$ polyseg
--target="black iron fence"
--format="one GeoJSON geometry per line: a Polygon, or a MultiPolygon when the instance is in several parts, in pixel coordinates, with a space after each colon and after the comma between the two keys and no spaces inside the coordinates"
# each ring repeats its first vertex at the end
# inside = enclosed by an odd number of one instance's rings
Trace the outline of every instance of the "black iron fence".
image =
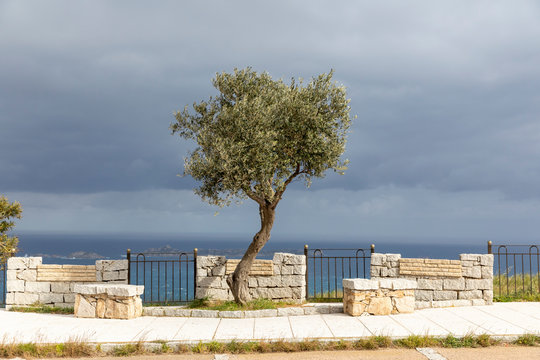
{"type": "Polygon", "coordinates": [[[540,245],[494,245],[488,241],[488,253],[494,254],[494,296],[519,296],[529,294],[536,294],[540,293],[540,245]]]}
{"type": "Polygon", "coordinates": [[[160,252],[132,253],[128,248],[127,252],[128,266],[128,278],[130,284],[141,285],[145,286],[144,292],[142,296],[143,303],[150,304],[180,304],[188,302],[194,299],[196,284],[196,274],[197,248],[190,252],[160,252]]]}
{"type": "Polygon", "coordinates": [[[324,248],[310,249],[306,244],[304,248],[304,253],[306,257],[306,296],[308,300],[340,300],[343,296],[342,280],[345,278],[369,278],[371,259],[371,255],[375,250],[375,246],[372,244],[370,249],[334,249],[324,248]]]}
{"type": "Polygon", "coordinates": [[[6,295],[7,291],[6,287],[7,277],[7,263],[0,263],[0,307],[5,307],[6,303],[6,295]]]}

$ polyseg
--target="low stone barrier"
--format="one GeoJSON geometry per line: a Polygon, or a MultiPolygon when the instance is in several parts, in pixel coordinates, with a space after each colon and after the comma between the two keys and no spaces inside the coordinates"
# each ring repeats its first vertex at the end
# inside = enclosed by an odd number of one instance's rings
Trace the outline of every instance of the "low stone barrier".
{"type": "Polygon", "coordinates": [[[136,318],[142,315],[142,302],[140,296],[144,291],[144,286],[117,284],[77,284],[74,289],[75,295],[75,300],[74,313],[76,317],[89,318],[128,319],[136,318]]]}
{"type": "Polygon", "coordinates": [[[368,279],[343,279],[343,287],[344,291],[343,302],[343,309],[345,313],[354,316],[369,315],[385,315],[403,313],[410,313],[414,311],[415,305],[414,290],[417,286],[416,281],[401,279],[389,279],[372,280],[368,279]]]}

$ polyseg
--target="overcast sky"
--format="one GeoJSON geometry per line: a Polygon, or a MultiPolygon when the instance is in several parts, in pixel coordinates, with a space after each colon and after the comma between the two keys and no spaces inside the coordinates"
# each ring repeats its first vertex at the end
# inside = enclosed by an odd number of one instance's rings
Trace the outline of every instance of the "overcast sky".
{"type": "Polygon", "coordinates": [[[538,240],[540,225],[540,5],[533,1],[209,1],[0,1],[0,193],[23,203],[24,215],[16,231],[192,233],[239,233],[250,237],[259,225],[255,204],[249,201],[223,209],[208,206],[191,192],[196,184],[189,178],[181,178],[183,159],[191,145],[168,131],[174,111],[217,94],[210,81],[216,73],[250,66],[259,71],[268,71],[274,78],[309,77],[335,69],[335,79],[346,86],[354,120],[345,157],[351,160],[346,176],[329,175],[306,190],[300,183],[288,190],[279,206],[274,235],[338,235],[346,237],[401,237],[409,239],[503,239],[509,241],[538,240]]]}

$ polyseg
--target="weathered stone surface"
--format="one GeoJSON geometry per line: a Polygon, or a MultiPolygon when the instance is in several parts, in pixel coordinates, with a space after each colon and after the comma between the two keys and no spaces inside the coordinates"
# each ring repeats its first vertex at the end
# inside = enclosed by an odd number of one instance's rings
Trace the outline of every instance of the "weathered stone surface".
{"type": "Polygon", "coordinates": [[[390,297],[383,297],[379,298],[375,297],[377,298],[371,298],[371,301],[369,305],[368,304],[367,312],[373,315],[387,315],[391,313],[393,308],[392,306],[392,302],[390,297]]]}
{"type": "Polygon", "coordinates": [[[192,310],[191,309],[183,308],[176,308],[174,314],[174,316],[181,317],[190,317],[192,312],[192,310]]]}
{"type": "Polygon", "coordinates": [[[427,279],[419,278],[417,281],[417,285],[418,285],[417,289],[424,290],[442,290],[443,288],[443,283],[442,279],[427,279]]]}
{"type": "Polygon", "coordinates": [[[411,313],[414,311],[415,307],[415,298],[412,296],[405,296],[407,297],[397,298],[393,298],[392,300],[395,307],[398,313],[411,313]]]}
{"type": "Polygon", "coordinates": [[[214,276],[210,277],[202,277],[197,279],[197,285],[198,287],[217,288],[222,288],[222,282],[223,278],[218,276],[214,276]]]}
{"type": "Polygon", "coordinates": [[[306,269],[306,265],[293,265],[293,274],[298,275],[304,275],[305,277],[306,269]]]}
{"type": "Polygon", "coordinates": [[[211,272],[212,276],[223,276],[225,275],[226,267],[225,265],[220,265],[211,269],[211,272]]]}
{"type": "Polygon", "coordinates": [[[24,292],[25,290],[25,281],[23,280],[7,280],[6,283],[6,288],[7,292],[24,292]]]}
{"type": "Polygon", "coordinates": [[[379,281],[377,280],[363,279],[354,278],[352,279],[343,279],[343,288],[357,290],[375,290],[379,289],[379,281]]]}
{"type": "Polygon", "coordinates": [[[489,290],[493,288],[493,283],[492,279],[466,279],[465,285],[467,290],[474,290],[478,289],[485,290],[489,290]]]}
{"type": "Polygon", "coordinates": [[[120,279],[120,273],[117,271],[109,271],[107,272],[103,272],[102,275],[102,279],[103,281],[118,280],[120,279]]]}
{"type": "Polygon", "coordinates": [[[483,293],[483,298],[485,301],[487,305],[491,305],[493,302],[493,291],[491,290],[484,290],[483,293]]]}
{"type": "Polygon", "coordinates": [[[481,266],[481,277],[485,279],[492,279],[493,277],[493,267],[491,266],[481,266]]]}
{"type": "Polygon", "coordinates": [[[463,278],[457,278],[455,279],[444,279],[443,282],[443,289],[446,290],[464,290],[465,288],[465,279],[463,278]]]}
{"type": "Polygon", "coordinates": [[[25,291],[29,292],[38,293],[49,293],[51,290],[51,283],[49,282],[33,282],[27,281],[25,285],[25,291]]]}
{"type": "Polygon", "coordinates": [[[304,286],[305,284],[305,277],[301,275],[293,275],[289,276],[282,276],[281,279],[281,286],[286,287],[293,287],[304,286]]]}
{"type": "MultiPolygon", "coordinates": [[[[63,294],[63,301],[67,303],[74,303],[76,295],[72,293],[68,293],[70,294],[63,294]]],[[[62,295],[61,293],[60,295],[62,295]]]]}
{"type": "Polygon", "coordinates": [[[51,292],[58,293],[68,293],[70,292],[70,288],[69,283],[56,282],[52,282],[51,285],[51,292]]]}
{"type": "Polygon", "coordinates": [[[484,254],[460,254],[460,260],[463,261],[473,261],[479,264],[484,254]]]}
{"type": "Polygon", "coordinates": [[[471,300],[465,300],[461,299],[463,300],[453,300],[433,301],[431,304],[433,308],[450,307],[466,306],[470,306],[472,304],[471,300]]]}
{"type": "Polygon", "coordinates": [[[7,293],[5,296],[6,305],[14,304],[15,302],[15,293],[7,293]]]}
{"type": "Polygon", "coordinates": [[[45,293],[40,293],[39,295],[38,293],[39,298],[39,302],[43,304],[48,304],[55,303],[64,302],[64,298],[63,294],[45,293]]]}
{"type": "Polygon", "coordinates": [[[430,290],[415,290],[415,297],[416,301],[432,301],[433,299],[433,294],[434,292],[430,290]]]}
{"type": "Polygon", "coordinates": [[[444,290],[440,291],[434,291],[433,294],[433,299],[434,301],[447,300],[453,300],[457,299],[457,291],[451,291],[444,290]]]}
{"type": "Polygon", "coordinates": [[[16,276],[17,279],[28,281],[37,281],[37,270],[36,270],[24,269],[26,270],[19,271],[16,276]]]}
{"type": "Polygon", "coordinates": [[[468,278],[476,278],[478,279],[482,277],[481,271],[481,267],[479,266],[474,266],[470,267],[465,267],[462,269],[462,273],[463,277],[468,278]]]}
{"type": "Polygon", "coordinates": [[[30,305],[35,303],[39,301],[39,297],[38,294],[24,293],[14,293],[14,299],[13,304],[20,305],[30,305]]]}
{"type": "Polygon", "coordinates": [[[17,270],[6,270],[6,280],[17,280],[17,270]]]}
{"type": "Polygon", "coordinates": [[[344,308],[346,313],[353,316],[359,316],[363,314],[366,310],[367,306],[367,304],[360,302],[352,303],[348,302],[347,304],[344,304],[344,308]]]}
{"type": "Polygon", "coordinates": [[[227,289],[211,288],[207,288],[197,287],[196,292],[196,298],[200,299],[205,297],[209,297],[210,299],[217,300],[227,300],[232,298],[232,295],[229,295],[229,291],[227,289]]]}
{"type": "Polygon", "coordinates": [[[431,301],[415,301],[415,310],[419,310],[427,308],[432,308],[431,301]]]}
{"type": "Polygon", "coordinates": [[[342,313],[343,311],[343,304],[339,303],[332,303],[327,305],[328,307],[329,313],[342,313]]]}
{"type": "Polygon", "coordinates": [[[274,264],[274,275],[281,275],[281,267],[283,266],[274,264]]]}
{"type": "Polygon", "coordinates": [[[264,310],[255,310],[245,311],[244,317],[248,318],[252,318],[269,317],[273,317],[277,316],[277,309],[266,309],[264,310]]]}
{"type": "MultiPolygon", "coordinates": [[[[271,276],[265,277],[267,276],[262,276],[258,278],[258,286],[263,287],[278,287],[282,286],[281,276],[271,276]]],[[[288,276],[284,278],[289,278],[293,276],[288,276]]]]}
{"type": "Polygon", "coordinates": [[[291,288],[292,292],[292,298],[294,299],[298,299],[300,300],[305,299],[306,295],[306,291],[305,286],[300,286],[302,287],[293,287],[291,288]]]}
{"type": "Polygon", "coordinates": [[[482,297],[483,295],[481,290],[468,290],[466,291],[460,291],[459,294],[459,299],[468,299],[466,300],[475,299],[482,299],[482,297]]]}
{"type": "Polygon", "coordinates": [[[243,311],[220,311],[218,315],[221,318],[244,318],[245,316],[245,312],[243,311]]]}
{"type": "Polygon", "coordinates": [[[267,288],[269,295],[267,298],[276,299],[291,299],[292,297],[292,289],[289,287],[283,287],[279,288],[267,288]]]}
{"type": "Polygon", "coordinates": [[[213,318],[217,318],[218,316],[219,311],[213,310],[209,310],[193,309],[191,313],[191,316],[194,317],[202,317],[213,318]]]}
{"type": "Polygon", "coordinates": [[[292,307],[288,308],[278,308],[277,311],[277,316],[293,316],[302,315],[304,314],[304,310],[301,308],[295,307],[292,307]]]}
{"type": "Polygon", "coordinates": [[[7,261],[7,269],[12,270],[17,270],[26,269],[28,266],[28,259],[30,258],[14,257],[9,257],[7,261]]]}
{"type": "Polygon", "coordinates": [[[389,262],[396,262],[400,260],[401,258],[401,254],[395,254],[387,253],[386,256],[386,261],[389,262]]]}
{"type": "Polygon", "coordinates": [[[281,275],[293,275],[294,269],[295,268],[291,265],[282,265],[280,271],[281,275]]]}
{"type": "Polygon", "coordinates": [[[481,306],[486,305],[486,304],[485,300],[481,299],[471,299],[471,302],[473,306],[481,306]]]}
{"type": "Polygon", "coordinates": [[[485,266],[493,267],[494,259],[494,255],[492,254],[483,254],[480,259],[480,265],[485,266]]]}
{"type": "Polygon", "coordinates": [[[259,287],[258,282],[259,277],[249,277],[248,280],[248,287],[253,288],[259,287]]]}
{"type": "Polygon", "coordinates": [[[416,289],[417,287],[417,281],[413,280],[401,279],[391,279],[390,278],[391,282],[392,289],[396,290],[405,289],[416,289]]]}
{"type": "Polygon", "coordinates": [[[76,295],[75,306],[74,311],[75,317],[84,318],[95,318],[96,316],[96,310],[94,306],[89,302],[86,299],[83,295],[79,294],[76,295]]]}
{"type": "Polygon", "coordinates": [[[374,253],[372,254],[371,255],[371,266],[379,266],[383,265],[386,261],[386,255],[384,254],[378,253],[374,253]]]}

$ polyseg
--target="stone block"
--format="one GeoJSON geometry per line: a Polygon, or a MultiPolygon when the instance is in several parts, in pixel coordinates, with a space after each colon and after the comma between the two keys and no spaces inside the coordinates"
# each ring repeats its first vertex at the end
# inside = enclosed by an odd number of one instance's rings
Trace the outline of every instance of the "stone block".
{"type": "Polygon", "coordinates": [[[480,265],[485,266],[493,267],[494,259],[494,258],[493,254],[483,254],[480,259],[480,265]]]}
{"type": "Polygon", "coordinates": [[[206,277],[198,278],[197,281],[197,285],[198,287],[217,288],[223,288],[222,283],[223,278],[218,276],[213,276],[215,277],[206,277]]]}
{"type": "Polygon", "coordinates": [[[294,267],[292,266],[286,265],[282,265],[280,271],[281,275],[293,275],[294,269],[294,267]]]}
{"type": "Polygon", "coordinates": [[[40,293],[49,293],[51,290],[51,283],[49,282],[32,282],[28,281],[26,282],[26,286],[25,288],[27,292],[40,293]]]}
{"type": "Polygon", "coordinates": [[[68,293],[70,292],[70,288],[69,283],[57,282],[52,282],[51,285],[51,292],[58,293],[68,293]]]}
{"type": "Polygon", "coordinates": [[[20,280],[31,281],[37,281],[37,270],[34,270],[27,269],[17,272],[16,278],[20,280]]]}
{"type": "Polygon", "coordinates": [[[63,302],[70,303],[74,303],[75,301],[76,294],[72,293],[67,293],[69,294],[63,294],[63,302]]]}
{"type": "Polygon", "coordinates": [[[5,296],[6,305],[14,304],[15,302],[15,293],[6,293],[5,296]]]}
{"type": "Polygon", "coordinates": [[[299,307],[290,307],[288,308],[278,308],[277,311],[277,316],[281,317],[286,316],[293,316],[304,315],[304,311],[303,308],[299,307]]]}
{"type": "Polygon", "coordinates": [[[373,315],[387,315],[391,314],[393,308],[392,305],[391,298],[389,297],[376,297],[371,299],[370,303],[367,308],[367,312],[373,315]]]}
{"type": "Polygon", "coordinates": [[[13,304],[16,305],[30,305],[38,302],[39,298],[38,294],[22,293],[14,293],[13,304]]]}
{"type": "Polygon", "coordinates": [[[42,257],[30,257],[26,258],[28,259],[27,263],[28,269],[37,269],[38,266],[42,264],[42,257]]]}
{"type": "Polygon", "coordinates": [[[275,253],[273,259],[274,264],[300,265],[304,265],[306,264],[304,255],[296,255],[288,253],[275,253]]]}
{"type": "Polygon", "coordinates": [[[25,290],[25,281],[23,280],[7,280],[6,283],[6,288],[7,292],[24,292],[25,290]]]}
{"type": "Polygon", "coordinates": [[[245,315],[244,313],[245,318],[251,318],[272,317],[276,317],[277,315],[277,309],[266,309],[264,310],[253,310],[245,311],[245,315]]]}
{"type": "MultiPolygon", "coordinates": [[[[64,298],[63,294],[45,293],[41,293],[37,296],[39,296],[39,301],[41,304],[45,304],[60,303],[64,302],[64,298]]],[[[75,299],[73,297],[73,303],[75,299]]]]}
{"type": "Polygon", "coordinates": [[[481,267],[479,266],[472,266],[470,267],[463,267],[462,270],[462,276],[466,278],[473,278],[480,279],[482,276],[481,271],[481,267]]]}
{"type": "Polygon", "coordinates": [[[482,306],[486,305],[486,304],[485,300],[481,299],[471,299],[471,302],[473,306],[482,306]]]}
{"type": "Polygon", "coordinates": [[[415,297],[416,301],[432,301],[433,299],[433,294],[434,292],[430,290],[415,290],[415,297]]]}
{"type": "Polygon", "coordinates": [[[292,271],[294,275],[301,275],[305,276],[306,270],[306,265],[293,265],[293,267],[292,271]]]}
{"type": "Polygon", "coordinates": [[[464,306],[469,306],[472,304],[471,300],[465,300],[461,299],[463,300],[451,300],[437,301],[433,301],[431,304],[433,308],[453,307],[464,306]]]}
{"type": "Polygon", "coordinates": [[[468,290],[466,291],[460,291],[459,294],[459,299],[468,299],[466,300],[475,299],[482,299],[482,297],[483,295],[481,290],[468,290]]]}
{"type": "Polygon", "coordinates": [[[19,270],[26,269],[28,268],[29,258],[17,257],[9,257],[7,261],[7,269],[10,270],[19,270]]]}
{"type": "Polygon", "coordinates": [[[472,261],[478,264],[480,264],[481,259],[483,256],[483,254],[460,254],[460,260],[463,261],[472,261]]]}
{"type": "Polygon", "coordinates": [[[95,264],[96,268],[96,270],[105,272],[114,271],[120,271],[125,270],[127,271],[129,265],[127,259],[125,260],[97,260],[95,264]]]}
{"type": "Polygon", "coordinates": [[[305,277],[301,275],[295,275],[287,276],[283,275],[282,277],[281,275],[281,286],[286,287],[294,287],[305,286],[305,277]]]}
{"type": "MultiPolygon", "coordinates": [[[[282,280],[280,276],[262,276],[258,278],[258,286],[263,287],[278,287],[282,286],[282,284],[282,280]]],[[[285,277],[289,279],[290,276],[285,277]]],[[[287,285],[283,285],[284,286],[289,286],[287,285]]]]}
{"type": "Polygon", "coordinates": [[[273,268],[274,268],[273,272],[274,270],[274,275],[281,275],[281,267],[283,266],[279,265],[274,265],[273,268]]]}
{"type": "Polygon", "coordinates": [[[441,279],[425,279],[419,278],[417,281],[417,285],[418,285],[417,289],[424,290],[442,290],[443,288],[443,280],[441,279]]]}
{"type": "Polygon", "coordinates": [[[218,315],[218,317],[223,318],[244,318],[245,316],[245,312],[243,311],[220,311],[218,315]]]}
{"type": "Polygon", "coordinates": [[[415,310],[419,310],[423,309],[430,308],[432,307],[431,302],[432,301],[415,301],[415,310]]]}
{"type": "Polygon", "coordinates": [[[375,290],[379,289],[379,280],[365,279],[351,278],[353,279],[343,279],[343,288],[357,290],[375,290]]]}
{"type": "Polygon", "coordinates": [[[174,316],[179,317],[190,317],[192,312],[192,310],[191,309],[183,308],[175,308],[174,315],[174,316]]]}
{"type": "Polygon", "coordinates": [[[343,313],[343,304],[341,303],[331,303],[327,305],[329,313],[343,313]]]}
{"type": "Polygon", "coordinates": [[[393,304],[395,307],[398,313],[411,313],[414,311],[415,307],[415,298],[412,296],[404,296],[406,297],[398,298],[393,298],[393,304]]]}
{"type": "Polygon", "coordinates": [[[435,301],[448,300],[456,300],[457,298],[457,291],[451,291],[444,290],[440,291],[434,291],[433,294],[433,300],[435,301]]]}
{"type": "Polygon", "coordinates": [[[96,282],[102,282],[103,280],[103,275],[102,271],[96,271],[96,282]]]}
{"type": "Polygon", "coordinates": [[[259,286],[258,279],[258,277],[249,277],[248,280],[248,287],[253,288],[255,288],[259,286]]]}
{"type": "Polygon", "coordinates": [[[291,299],[292,297],[292,289],[288,287],[282,287],[278,288],[268,288],[268,295],[270,295],[266,298],[275,299],[291,299]]]}
{"type": "Polygon", "coordinates": [[[204,268],[212,268],[216,266],[224,265],[226,262],[226,257],[224,256],[198,256],[197,259],[197,267],[204,268]]]}
{"type": "Polygon", "coordinates": [[[309,307],[302,307],[303,311],[304,311],[304,315],[315,315],[320,314],[317,312],[317,308],[311,306],[309,307]]]}
{"type": "Polygon", "coordinates": [[[77,293],[76,297],[74,309],[75,315],[75,317],[84,318],[95,318],[96,316],[96,308],[82,295],[77,293]]]}
{"type": "Polygon", "coordinates": [[[386,256],[386,261],[389,262],[398,262],[401,258],[401,254],[395,254],[387,253],[386,256]]]}
{"type": "Polygon", "coordinates": [[[487,305],[491,305],[493,302],[493,291],[491,290],[484,290],[483,293],[483,299],[487,305]]]}
{"type": "Polygon", "coordinates": [[[391,283],[393,291],[394,290],[415,289],[417,288],[417,281],[413,280],[403,279],[391,279],[391,283]]]}
{"type": "Polygon", "coordinates": [[[202,298],[207,297],[213,300],[229,300],[233,297],[229,293],[228,289],[209,288],[197,287],[196,291],[196,295],[195,297],[199,299],[202,298]]]}
{"type": "Polygon", "coordinates": [[[386,269],[386,276],[389,277],[399,277],[399,268],[395,267],[396,268],[392,268],[386,269]]]}
{"type": "Polygon", "coordinates": [[[195,317],[215,318],[217,318],[218,317],[219,311],[215,310],[209,310],[193,309],[190,316],[195,317]]]}
{"type": "Polygon", "coordinates": [[[292,292],[292,298],[295,299],[305,300],[306,296],[306,291],[305,286],[300,286],[302,287],[293,287],[291,288],[292,292]]]}
{"type": "Polygon", "coordinates": [[[474,290],[478,289],[483,290],[491,290],[493,287],[493,283],[492,279],[466,279],[465,286],[466,290],[474,290]]]}
{"type": "Polygon", "coordinates": [[[386,263],[386,255],[384,254],[378,253],[375,253],[371,254],[371,266],[381,266],[386,263]]]}
{"type": "Polygon", "coordinates": [[[481,266],[481,277],[485,279],[493,279],[493,266],[481,266]]]}
{"type": "Polygon", "coordinates": [[[377,278],[379,277],[381,272],[381,268],[377,266],[371,266],[370,271],[370,276],[373,280],[373,278],[377,278]]]}
{"type": "Polygon", "coordinates": [[[59,303],[54,303],[53,305],[54,307],[63,308],[74,308],[74,304],[73,302],[69,303],[61,302],[59,303]]]}
{"type": "Polygon", "coordinates": [[[102,281],[118,280],[120,279],[120,275],[119,271],[107,271],[102,273],[102,281]]]}
{"type": "Polygon", "coordinates": [[[6,280],[17,280],[17,270],[6,270],[6,280]]]}
{"type": "Polygon", "coordinates": [[[118,275],[119,278],[117,279],[122,280],[127,280],[128,275],[128,271],[126,270],[120,270],[118,275]]]}
{"type": "Polygon", "coordinates": [[[143,315],[146,316],[164,316],[164,308],[160,307],[156,307],[150,306],[152,307],[144,307],[143,310],[143,315]]]}
{"type": "Polygon", "coordinates": [[[348,303],[344,303],[344,312],[352,316],[359,316],[363,314],[366,310],[367,306],[368,305],[362,302],[357,302],[353,303],[347,302],[348,303]]]}
{"type": "Polygon", "coordinates": [[[443,289],[446,290],[464,290],[465,288],[465,279],[463,278],[456,278],[454,279],[444,279],[443,282],[443,289]]]}
{"type": "Polygon", "coordinates": [[[214,276],[225,276],[226,268],[226,266],[224,265],[218,265],[211,269],[211,275],[214,276]]]}

